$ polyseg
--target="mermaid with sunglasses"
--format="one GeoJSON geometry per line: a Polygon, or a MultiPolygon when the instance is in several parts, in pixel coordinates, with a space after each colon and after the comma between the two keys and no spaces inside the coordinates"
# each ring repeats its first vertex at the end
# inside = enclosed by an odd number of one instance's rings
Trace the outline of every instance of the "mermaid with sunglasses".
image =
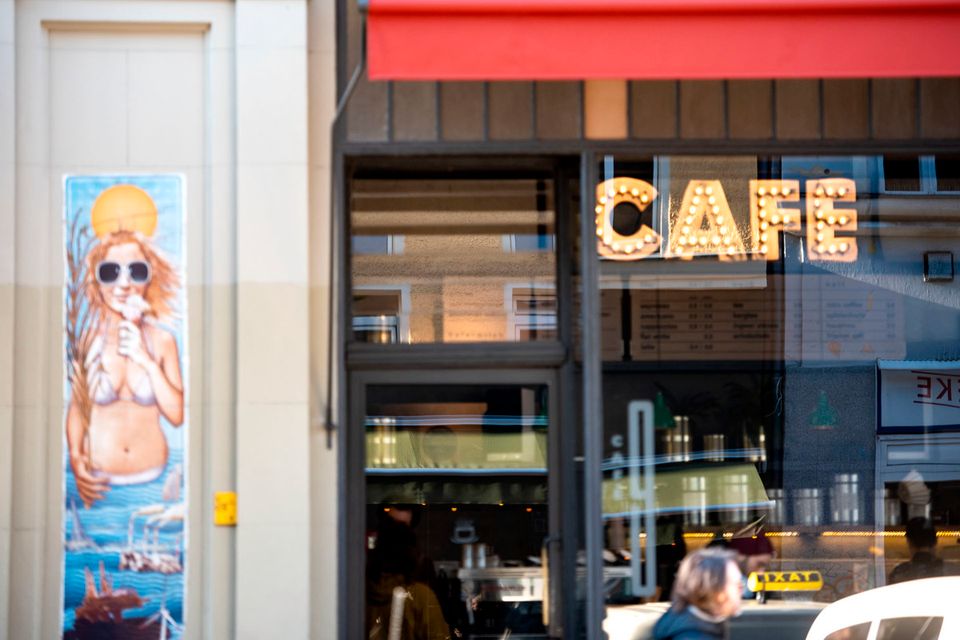
{"type": "Polygon", "coordinates": [[[174,427],[182,425],[184,418],[184,396],[177,344],[173,335],[157,323],[157,319],[169,315],[178,287],[178,278],[172,266],[135,232],[120,230],[105,235],[87,256],[85,290],[98,330],[90,344],[84,364],[88,406],[82,409],[76,396],[71,400],[66,423],[66,431],[70,462],[79,495],[87,507],[104,498],[111,485],[138,484],[154,480],[162,474],[168,459],[168,447],[160,422],[161,415],[174,427]],[[84,413],[89,413],[89,422],[85,425],[84,413]]]}

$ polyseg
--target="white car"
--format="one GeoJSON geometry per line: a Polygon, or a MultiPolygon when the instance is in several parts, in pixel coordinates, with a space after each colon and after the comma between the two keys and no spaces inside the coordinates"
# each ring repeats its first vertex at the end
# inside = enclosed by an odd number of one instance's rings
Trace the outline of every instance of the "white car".
{"type": "Polygon", "coordinates": [[[807,640],[960,640],[960,608],[958,598],[960,594],[960,577],[938,577],[904,582],[859,593],[839,600],[829,605],[818,615],[806,636],[807,640]]]}

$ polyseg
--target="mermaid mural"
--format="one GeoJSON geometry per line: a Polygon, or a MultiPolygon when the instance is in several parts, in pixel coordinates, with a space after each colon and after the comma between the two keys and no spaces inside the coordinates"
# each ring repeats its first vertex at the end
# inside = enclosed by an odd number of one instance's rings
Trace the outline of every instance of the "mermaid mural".
{"type": "Polygon", "coordinates": [[[183,186],[180,176],[76,176],[65,179],[67,258],[65,314],[67,376],[65,433],[64,638],[180,638],[183,626],[185,503],[182,497],[185,441],[184,382],[180,357],[185,326],[182,288],[178,268],[182,252],[183,186]]]}

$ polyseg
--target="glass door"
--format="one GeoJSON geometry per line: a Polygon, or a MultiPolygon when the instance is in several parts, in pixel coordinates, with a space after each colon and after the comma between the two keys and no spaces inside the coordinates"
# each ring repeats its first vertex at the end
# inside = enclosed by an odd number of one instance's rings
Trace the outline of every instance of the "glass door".
{"type": "Polygon", "coordinates": [[[453,638],[549,637],[551,592],[557,579],[550,571],[556,515],[551,506],[554,478],[551,461],[557,432],[553,373],[492,372],[405,373],[356,374],[353,414],[363,472],[364,621],[366,638],[387,638],[391,625],[400,625],[400,637],[453,638]]]}

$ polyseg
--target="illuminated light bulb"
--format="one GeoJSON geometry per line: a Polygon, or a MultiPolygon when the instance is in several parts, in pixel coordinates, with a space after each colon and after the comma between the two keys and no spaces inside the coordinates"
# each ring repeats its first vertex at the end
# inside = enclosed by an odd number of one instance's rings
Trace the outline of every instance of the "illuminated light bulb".
{"type": "Polygon", "coordinates": [[[843,242],[839,244],[840,251],[845,253],[848,249],[849,247],[848,243],[844,242],[843,242]]]}
{"type": "Polygon", "coordinates": [[[819,222],[818,222],[816,226],[818,230],[821,230],[825,228],[825,223],[821,221],[819,222]]]}
{"type": "Polygon", "coordinates": [[[689,216],[685,218],[685,222],[687,225],[692,224],[694,219],[693,216],[689,216]]]}
{"type": "Polygon", "coordinates": [[[841,216],[839,219],[839,223],[842,225],[846,225],[848,221],[848,218],[845,216],[841,216]]]}
{"type": "Polygon", "coordinates": [[[832,197],[834,193],[834,189],[831,187],[827,187],[826,190],[826,194],[828,197],[832,197]]]}
{"type": "Polygon", "coordinates": [[[821,207],[821,202],[819,198],[815,198],[814,201],[814,207],[818,209],[819,208],[821,207]]]}
{"type": "Polygon", "coordinates": [[[718,206],[713,206],[712,208],[712,212],[714,215],[719,214],[720,210],[720,207],[718,206]]]}
{"type": "Polygon", "coordinates": [[[633,252],[635,247],[633,246],[635,245],[627,245],[624,249],[625,253],[629,254],[633,252]]]}
{"type": "Polygon", "coordinates": [[[644,193],[640,196],[641,203],[645,203],[649,201],[649,197],[648,194],[644,193]]]}
{"type": "Polygon", "coordinates": [[[720,233],[726,235],[727,233],[728,228],[725,226],[721,226],[720,229],[720,233]]]}
{"type": "Polygon", "coordinates": [[[612,189],[611,189],[607,191],[607,197],[609,198],[613,198],[616,194],[616,192],[612,189]]]}
{"type": "Polygon", "coordinates": [[[689,214],[694,215],[695,215],[697,211],[697,207],[695,206],[691,206],[689,209],[689,214]]]}
{"type": "Polygon", "coordinates": [[[722,216],[717,216],[716,220],[717,224],[723,224],[724,222],[724,217],[722,216]]]}
{"type": "Polygon", "coordinates": [[[758,202],[759,207],[761,208],[765,208],[766,206],[766,199],[764,198],[760,198],[758,202]]]}
{"type": "Polygon", "coordinates": [[[824,253],[825,249],[824,245],[822,244],[818,244],[816,248],[816,251],[819,253],[824,253]]]}
{"type": "Polygon", "coordinates": [[[836,223],[836,217],[834,216],[829,216],[827,219],[828,224],[832,225],[836,223]]]}
{"type": "Polygon", "coordinates": [[[625,194],[627,191],[628,190],[626,186],[625,185],[621,185],[619,189],[619,190],[621,194],[625,194]]]}
{"type": "Polygon", "coordinates": [[[688,226],[683,226],[681,230],[683,234],[688,235],[690,232],[690,227],[688,226]]]}
{"type": "Polygon", "coordinates": [[[785,197],[786,196],[790,195],[791,191],[789,187],[784,187],[782,191],[782,193],[785,197]]]}
{"type": "Polygon", "coordinates": [[[824,216],[823,212],[820,210],[818,208],[815,212],[815,217],[818,219],[822,219],[824,216]]]}
{"type": "Polygon", "coordinates": [[[840,187],[837,192],[837,193],[839,197],[843,197],[847,194],[847,189],[843,187],[840,187]]]}
{"type": "Polygon", "coordinates": [[[648,234],[644,236],[644,243],[649,244],[653,243],[653,239],[651,235],[649,234],[648,234]]]}
{"type": "Polygon", "coordinates": [[[736,248],[731,246],[727,249],[727,253],[730,255],[732,255],[736,253],[736,248]]]}
{"type": "Polygon", "coordinates": [[[702,195],[704,192],[703,187],[699,186],[695,188],[695,194],[698,195],[702,195]]]}
{"type": "Polygon", "coordinates": [[[678,244],[682,246],[686,245],[687,241],[687,240],[686,236],[681,236],[678,240],[678,244]]]}
{"type": "Polygon", "coordinates": [[[720,244],[721,238],[718,236],[713,236],[711,239],[711,244],[716,245],[720,244]]]}
{"type": "Polygon", "coordinates": [[[772,196],[776,196],[778,193],[779,192],[778,187],[774,186],[773,186],[770,191],[770,192],[772,196]]]}
{"type": "Polygon", "coordinates": [[[711,195],[713,192],[713,191],[712,187],[708,186],[707,188],[706,186],[705,192],[707,195],[711,195]]]}
{"type": "Polygon", "coordinates": [[[716,201],[715,197],[711,196],[708,199],[708,204],[713,205],[714,205],[716,201]]]}
{"type": "Polygon", "coordinates": [[[598,228],[596,231],[596,235],[599,237],[602,237],[603,235],[603,230],[598,228]]]}
{"type": "Polygon", "coordinates": [[[724,244],[729,245],[727,246],[732,245],[732,237],[728,235],[724,237],[724,244]]]}
{"type": "Polygon", "coordinates": [[[773,224],[777,224],[780,222],[780,218],[779,215],[774,214],[771,219],[771,220],[773,224]]]}
{"type": "Polygon", "coordinates": [[[823,197],[824,192],[823,188],[818,186],[815,191],[815,195],[819,197],[823,197]]]}
{"type": "Polygon", "coordinates": [[[701,236],[699,240],[699,244],[704,247],[707,243],[707,238],[704,234],[704,236],[701,236]]]}
{"type": "Polygon", "coordinates": [[[763,187],[759,187],[757,191],[757,195],[760,197],[764,196],[766,192],[765,188],[763,187]]]}
{"type": "Polygon", "coordinates": [[[607,197],[603,196],[601,198],[600,196],[599,202],[602,204],[606,204],[607,202],[607,197]]]}
{"type": "Polygon", "coordinates": [[[595,212],[599,214],[603,213],[604,209],[604,207],[599,205],[595,208],[595,212]]]}
{"type": "Polygon", "coordinates": [[[679,247],[676,249],[676,253],[679,255],[683,253],[683,247],[679,247]]]}
{"type": "Polygon", "coordinates": [[[761,209],[758,214],[758,217],[761,219],[765,218],[767,214],[765,210],[761,209]]]}
{"type": "Polygon", "coordinates": [[[837,250],[837,246],[835,244],[831,244],[828,249],[829,253],[834,254],[835,254],[837,250]]]}
{"type": "Polygon", "coordinates": [[[619,251],[620,247],[619,243],[618,242],[614,242],[611,246],[613,249],[619,251]]]}
{"type": "Polygon", "coordinates": [[[790,217],[787,215],[785,215],[783,219],[783,223],[785,224],[789,224],[790,222],[790,217]]]}
{"type": "Polygon", "coordinates": [[[816,238],[818,242],[822,242],[824,239],[824,234],[822,233],[818,233],[816,236],[816,238]]]}
{"type": "Polygon", "coordinates": [[[760,249],[761,253],[766,254],[768,253],[768,249],[767,245],[763,244],[765,245],[761,245],[760,249]]]}
{"type": "Polygon", "coordinates": [[[631,195],[635,197],[639,196],[640,192],[640,190],[636,188],[632,188],[634,189],[631,189],[631,195]]]}
{"type": "Polygon", "coordinates": [[[760,236],[760,241],[764,243],[767,242],[768,236],[766,233],[761,233],[760,236]]]}
{"type": "Polygon", "coordinates": [[[768,227],[769,226],[767,222],[766,221],[762,221],[759,226],[761,230],[766,230],[768,227]]]}
{"type": "Polygon", "coordinates": [[[702,199],[698,196],[694,196],[692,199],[692,203],[695,205],[699,205],[701,200],[702,199]]]}

